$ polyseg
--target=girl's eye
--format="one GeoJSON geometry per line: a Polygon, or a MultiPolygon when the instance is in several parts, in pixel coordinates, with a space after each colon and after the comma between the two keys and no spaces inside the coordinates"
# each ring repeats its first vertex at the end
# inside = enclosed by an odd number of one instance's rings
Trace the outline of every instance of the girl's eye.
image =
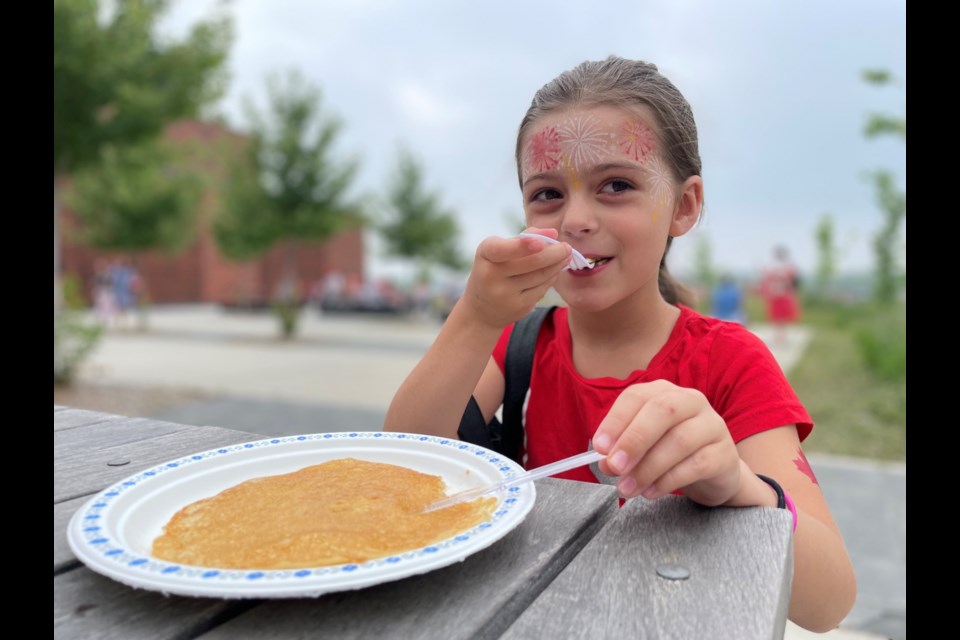
{"type": "Polygon", "coordinates": [[[531,200],[534,201],[544,201],[556,199],[562,197],[560,193],[556,190],[552,189],[544,189],[534,194],[531,200]]]}
{"type": "Polygon", "coordinates": [[[607,193],[619,193],[633,188],[631,184],[625,180],[615,179],[606,183],[602,186],[601,191],[607,193]]]}

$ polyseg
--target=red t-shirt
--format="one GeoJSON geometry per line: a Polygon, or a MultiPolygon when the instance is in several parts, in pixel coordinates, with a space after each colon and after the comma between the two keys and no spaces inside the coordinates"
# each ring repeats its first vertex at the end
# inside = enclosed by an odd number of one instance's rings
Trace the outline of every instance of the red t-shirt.
{"type": "MultiPolygon", "coordinates": [[[[586,451],[597,427],[621,392],[633,384],[663,379],[682,387],[699,389],[725,421],[735,442],[762,431],[796,423],[800,439],[806,439],[813,427],[812,420],[790,386],[778,363],[764,343],[742,325],[703,316],[681,305],[681,313],[666,343],[650,362],[647,369],[633,371],[628,378],[584,378],[575,369],[572,358],[572,344],[565,307],[558,307],[545,319],[538,336],[525,412],[524,466],[533,468],[586,451]]],[[[514,325],[510,325],[503,332],[492,354],[503,372],[506,347],[514,325]]],[[[570,479],[596,482],[597,478],[589,468],[582,467],[558,475],[570,479]]]]}

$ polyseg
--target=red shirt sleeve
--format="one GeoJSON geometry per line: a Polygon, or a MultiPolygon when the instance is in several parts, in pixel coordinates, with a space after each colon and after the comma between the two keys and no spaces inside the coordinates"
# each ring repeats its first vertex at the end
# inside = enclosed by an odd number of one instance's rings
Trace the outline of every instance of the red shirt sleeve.
{"type": "Polygon", "coordinates": [[[787,380],[779,364],[761,339],[748,331],[729,332],[713,342],[710,357],[714,370],[711,376],[716,409],[725,420],[735,442],[765,430],[795,423],[801,442],[809,435],[813,427],[811,418],[787,380]]]}

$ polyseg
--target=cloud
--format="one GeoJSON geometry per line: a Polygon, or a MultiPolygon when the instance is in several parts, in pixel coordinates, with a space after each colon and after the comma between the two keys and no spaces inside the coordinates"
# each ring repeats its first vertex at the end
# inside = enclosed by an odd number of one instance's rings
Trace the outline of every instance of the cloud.
{"type": "Polygon", "coordinates": [[[415,127],[422,128],[448,127],[460,125],[472,115],[469,107],[450,96],[444,95],[415,81],[405,80],[396,83],[392,91],[392,99],[402,117],[415,127]]]}
{"type": "MultiPolygon", "coordinates": [[[[504,0],[469,4],[427,0],[303,2],[299,0],[235,0],[228,6],[237,19],[237,38],[230,58],[231,88],[220,108],[232,115],[241,96],[260,94],[267,72],[297,67],[322,91],[325,106],[345,120],[343,147],[362,156],[361,179],[371,190],[381,186],[393,167],[392,145],[403,143],[423,162],[424,178],[461,217],[464,250],[470,252],[485,236],[503,232],[502,211],[521,209],[512,158],[517,127],[535,91],[561,72],[584,60],[615,54],[653,61],[683,92],[693,107],[699,128],[710,234],[717,241],[714,254],[727,268],[751,268],[768,257],[769,248],[785,235],[810,246],[818,216],[831,211],[842,234],[857,238],[846,267],[870,268],[868,241],[880,219],[873,194],[861,175],[869,170],[886,166],[905,181],[905,147],[897,141],[864,140],[861,129],[868,112],[901,113],[906,99],[894,90],[865,86],[859,75],[864,68],[886,68],[905,79],[905,1],[814,0],[788,5],[760,0],[714,3],[691,0],[647,0],[639,4],[598,0],[589,6],[574,0],[520,3],[504,0]]],[[[173,3],[181,28],[214,4],[212,0],[173,3]]],[[[812,252],[798,245],[796,258],[803,268],[813,268],[812,252]]],[[[686,250],[677,246],[678,264],[686,250]]]]}

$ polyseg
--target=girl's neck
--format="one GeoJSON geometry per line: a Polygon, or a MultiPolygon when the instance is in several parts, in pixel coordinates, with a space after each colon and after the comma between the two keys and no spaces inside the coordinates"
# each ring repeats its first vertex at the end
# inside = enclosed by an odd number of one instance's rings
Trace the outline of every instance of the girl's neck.
{"type": "Polygon", "coordinates": [[[666,302],[658,293],[654,302],[641,305],[629,300],[601,312],[584,312],[571,308],[568,313],[568,322],[571,336],[575,367],[584,377],[612,377],[624,379],[633,371],[646,368],[654,357],[667,342],[680,314],[680,309],[666,302]]]}

